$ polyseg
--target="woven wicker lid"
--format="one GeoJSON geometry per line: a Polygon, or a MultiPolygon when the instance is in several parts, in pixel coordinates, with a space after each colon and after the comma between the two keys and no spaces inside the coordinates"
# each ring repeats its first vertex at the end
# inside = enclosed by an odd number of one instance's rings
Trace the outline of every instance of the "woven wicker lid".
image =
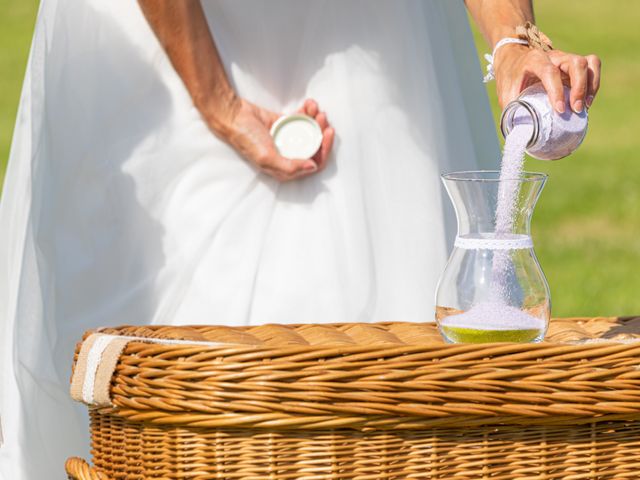
{"type": "Polygon", "coordinates": [[[596,318],[588,319],[560,319],[552,321],[547,343],[531,344],[444,345],[433,324],[390,323],[386,324],[270,325],[251,327],[198,326],[194,327],[125,327],[102,329],[101,333],[183,340],[189,342],[169,345],[133,341],[127,344],[117,362],[108,390],[111,406],[103,411],[132,420],[161,424],[235,428],[300,428],[413,429],[488,424],[548,424],[575,423],[640,416],[640,361],[640,318],[596,318]],[[202,342],[221,342],[212,347],[202,342]]]}
{"type": "MultiPolygon", "coordinates": [[[[213,326],[125,326],[99,329],[103,333],[141,337],[219,342],[234,345],[274,346],[279,347],[299,345],[317,346],[336,345],[420,345],[443,344],[442,339],[434,323],[389,322],[391,323],[316,324],[281,325],[273,324],[243,327],[213,326]]],[[[545,343],[581,343],[593,341],[624,341],[640,337],[640,317],[578,317],[574,318],[558,318],[551,321],[545,343]]]]}

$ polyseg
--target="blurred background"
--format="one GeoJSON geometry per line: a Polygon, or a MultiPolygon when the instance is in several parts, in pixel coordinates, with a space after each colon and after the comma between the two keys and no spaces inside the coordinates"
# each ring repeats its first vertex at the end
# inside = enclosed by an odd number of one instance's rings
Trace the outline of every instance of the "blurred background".
{"type": "MultiPolygon", "coordinates": [[[[550,178],[538,205],[533,222],[533,233],[537,254],[552,288],[553,316],[640,315],[640,169],[637,165],[640,139],[640,2],[636,0],[617,0],[613,2],[598,0],[536,0],[536,24],[553,40],[555,48],[583,54],[597,53],[603,61],[603,76],[601,89],[590,111],[590,124],[586,140],[575,154],[556,163],[527,159],[526,170],[547,172],[550,178]]],[[[0,179],[3,179],[38,2],[33,0],[0,0],[0,136],[0,179]]],[[[500,112],[495,96],[494,83],[487,86],[496,120],[500,112]]],[[[490,50],[474,28],[479,57],[490,50]]]]}

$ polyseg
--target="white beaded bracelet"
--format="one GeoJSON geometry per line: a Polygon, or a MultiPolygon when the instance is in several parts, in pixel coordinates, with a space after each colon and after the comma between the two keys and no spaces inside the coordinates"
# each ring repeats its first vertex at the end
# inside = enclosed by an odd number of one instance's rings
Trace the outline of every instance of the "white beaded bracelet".
{"type": "Polygon", "coordinates": [[[484,57],[487,60],[488,64],[486,68],[487,72],[482,82],[486,83],[494,79],[495,79],[495,73],[493,63],[495,55],[498,49],[503,46],[509,44],[514,44],[529,45],[528,41],[522,39],[509,37],[505,37],[497,42],[493,50],[492,54],[485,54],[484,57]]]}

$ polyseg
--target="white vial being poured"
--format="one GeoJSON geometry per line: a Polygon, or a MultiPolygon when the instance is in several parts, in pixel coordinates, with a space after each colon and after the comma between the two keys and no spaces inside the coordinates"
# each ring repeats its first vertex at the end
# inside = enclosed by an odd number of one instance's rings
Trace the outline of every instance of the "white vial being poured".
{"type": "Polygon", "coordinates": [[[567,156],[578,148],[586,135],[588,123],[588,115],[586,109],[579,113],[574,112],[570,106],[569,87],[564,86],[565,106],[565,111],[561,113],[556,112],[552,107],[549,101],[547,92],[539,82],[525,89],[518,98],[507,105],[502,114],[500,124],[502,133],[505,139],[515,126],[526,124],[531,125],[531,136],[527,144],[526,152],[532,157],[543,160],[556,160],[567,156]]]}

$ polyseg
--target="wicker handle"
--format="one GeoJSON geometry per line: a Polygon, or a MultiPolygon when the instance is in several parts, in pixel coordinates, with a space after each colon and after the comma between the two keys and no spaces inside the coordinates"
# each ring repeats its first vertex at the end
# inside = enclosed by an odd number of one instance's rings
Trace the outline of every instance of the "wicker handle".
{"type": "Polygon", "coordinates": [[[69,480],[112,480],[108,476],[92,467],[83,459],[76,457],[71,457],[66,461],[65,467],[69,480]]]}

